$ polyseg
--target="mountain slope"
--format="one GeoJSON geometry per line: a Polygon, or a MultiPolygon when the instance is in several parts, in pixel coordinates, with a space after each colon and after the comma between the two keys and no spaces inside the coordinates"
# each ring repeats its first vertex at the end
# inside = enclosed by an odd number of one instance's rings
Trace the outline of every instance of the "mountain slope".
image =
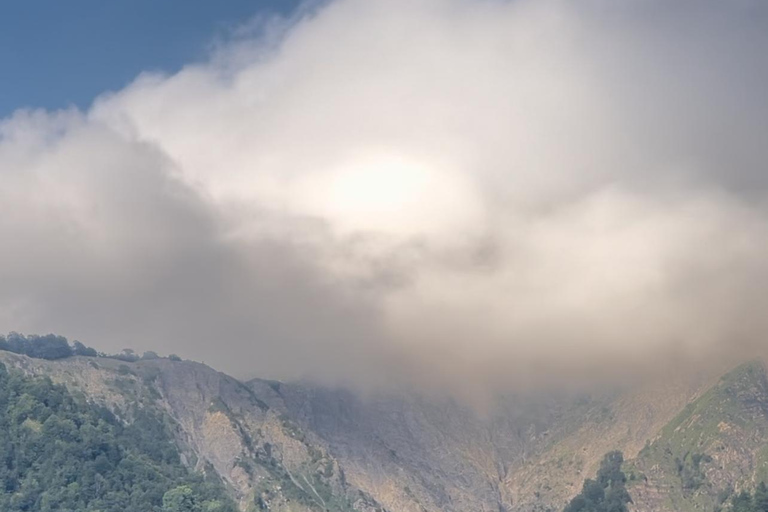
{"type": "Polygon", "coordinates": [[[763,363],[753,362],[738,367],[724,376],[702,396],[687,405],[629,465],[629,470],[639,475],[634,485],[630,487],[637,510],[714,510],[735,489],[753,489],[757,483],[768,479],[768,378],[763,363]]]}
{"type": "Polygon", "coordinates": [[[200,471],[215,471],[228,486],[242,510],[319,511],[464,512],[558,510],[581,489],[583,480],[594,475],[605,452],[622,450],[634,510],[714,510],[729,489],[751,488],[767,476],[768,464],[768,383],[763,366],[756,362],[738,368],[719,379],[710,375],[668,377],[614,392],[589,395],[546,393],[502,397],[493,411],[483,416],[453,400],[409,394],[385,393],[361,398],[349,392],[304,384],[255,380],[244,384],[202,364],[161,359],[127,363],[107,358],[71,357],[52,362],[0,351],[0,361],[33,375],[47,375],[94,402],[106,405],[128,425],[141,409],[166,415],[185,464],[200,471]]]}
{"type": "Polygon", "coordinates": [[[240,382],[198,363],[157,360],[129,363],[103,358],[74,357],[55,361],[40,360],[0,351],[0,361],[31,375],[47,375],[53,380],[67,385],[73,392],[84,394],[90,400],[106,406],[127,423],[132,422],[137,410],[151,410],[167,415],[175,428],[174,434],[184,462],[199,471],[213,470],[229,485],[242,510],[267,509],[281,511],[349,510],[372,511],[380,508],[373,499],[348,485],[336,461],[309,435],[296,426],[279,406],[270,406],[240,382]]]}
{"type": "Polygon", "coordinates": [[[370,493],[391,510],[467,511],[472,510],[532,510],[559,509],[579,490],[585,477],[594,474],[605,453],[618,448],[632,457],[693,398],[704,391],[712,379],[709,375],[672,377],[620,392],[586,395],[546,393],[501,397],[492,414],[481,418],[472,410],[453,401],[415,396],[380,395],[363,400],[348,392],[311,387],[282,386],[282,394],[291,414],[305,429],[310,430],[327,442],[329,450],[345,468],[349,481],[370,493]]]}
{"type": "Polygon", "coordinates": [[[0,364],[0,505],[0,510],[7,512],[39,511],[120,512],[131,510],[150,512],[173,512],[190,509],[173,506],[181,500],[198,512],[235,512],[235,507],[214,472],[206,478],[192,472],[182,464],[163,416],[137,410],[133,422],[124,424],[103,408],[76,398],[63,386],[54,384],[47,378],[25,376],[0,364]]]}

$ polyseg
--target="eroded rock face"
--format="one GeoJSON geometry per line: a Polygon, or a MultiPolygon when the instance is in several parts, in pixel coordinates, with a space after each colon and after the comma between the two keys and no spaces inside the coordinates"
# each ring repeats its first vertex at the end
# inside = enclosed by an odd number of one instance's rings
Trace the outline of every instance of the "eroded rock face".
{"type": "Polygon", "coordinates": [[[501,398],[493,412],[482,415],[455,401],[393,393],[361,398],[349,392],[302,385],[255,380],[245,384],[199,363],[156,360],[128,363],[107,359],[78,357],[48,362],[0,351],[0,361],[30,374],[46,375],[112,410],[127,422],[139,407],[164,413],[185,461],[193,468],[218,473],[238,499],[242,510],[401,512],[461,512],[558,510],[580,489],[583,479],[593,475],[604,453],[616,449],[624,451],[634,509],[640,512],[656,510],[712,510],[724,488],[750,487],[768,476],[768,384],[762,364],[746,365],[720,379],[707,377],[669,379],[611,394],[584,396],[544,394],[501,398]]]}
{"type": "Polygon", "coordinates": [[[362,400],[347,392],[325,390],[314,387],[286,386],[282,388],[284,403],[299,423],[328,443],[329,450],[344,468],[350,483],[367,491],[390,510],[478,511],[485,510],[527,511],[559,509],[580,490],[583,480],[593,475],[605,453],[618,448],[632,458],[692,399],[702,392],[711,381],[709,376],[676,378],[610,394],[587,396],[544,394],[502,398],[493,412],[485,416],[450,400],[439,401],[412,396],[378,396],[362,400]]]}

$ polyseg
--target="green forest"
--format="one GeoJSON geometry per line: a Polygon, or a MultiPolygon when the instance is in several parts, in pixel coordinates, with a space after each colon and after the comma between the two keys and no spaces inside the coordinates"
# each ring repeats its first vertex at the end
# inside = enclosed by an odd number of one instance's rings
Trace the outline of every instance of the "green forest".
{"type": "MultiPolygon", "coordinates": [[[[141,355],[136,354],[132,349],[124,349],[121,353],[115,354],[102,353],[75,340],[71,345],[65,337],[53,334],[42,335],[24,335],[16,332],[12,332],[7,335],[0,335],[0,350],[25,355],[32,358],[54,360],[75,356],[82,356],[115,359],[130,362],[162,358],[156,352],[150,351],[145,352],[141,355]]],[[[171,354],[166,358],[175,361],[180,361],[179,355],[171,354]]]]}
{"type": "Polygon", "coordinates": [[[237,510],[220,480],[208,479],[190,470],[181,463],[179,452],[163,419],[140,408],[133,412],[132,422],[125,424],[107,410],[75,397],[63,386],[55,384],[48,378],[33,378],[0,364],[0,495],[0,509],[4,512],[28,511],[43,512],[233,512],[237,510]]]}

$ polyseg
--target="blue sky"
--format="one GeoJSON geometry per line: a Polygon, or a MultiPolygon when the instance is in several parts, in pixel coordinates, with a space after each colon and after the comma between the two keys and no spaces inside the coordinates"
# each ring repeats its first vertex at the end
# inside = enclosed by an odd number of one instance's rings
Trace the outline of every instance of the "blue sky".
{"type": "Polygon", "coordinates": [[[85,107],[101,92],[121,88],[143,70],[175,71],[186,63],[204,58],[212,40],[225,35],[233,27],[260,13],[286,12],[296,6],[298,0],[67,0],[13,0],[0,4],[0,118],[5,117],[18,108],[29,107],[59,108],[74,105],[85,107]]]}

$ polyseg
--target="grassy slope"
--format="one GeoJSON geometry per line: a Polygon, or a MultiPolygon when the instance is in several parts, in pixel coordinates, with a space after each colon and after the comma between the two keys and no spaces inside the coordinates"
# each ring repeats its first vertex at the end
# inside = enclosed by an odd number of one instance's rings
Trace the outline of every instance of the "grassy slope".
{"type": "Polygon", "coordinates": [[[730,488],[751,487],[768,475],[768,452],[765,447],[768,440],[768,382],[764,366],[758,362],[751,362],[740,366],[723,376],[718,383],[686,407],[660,431],[659,435],[640,452],[637,458],[626,463],[626,471],[631,475],[630,488],[637,510],[664,510],[703,511],[714,510],[730,488]]]}

